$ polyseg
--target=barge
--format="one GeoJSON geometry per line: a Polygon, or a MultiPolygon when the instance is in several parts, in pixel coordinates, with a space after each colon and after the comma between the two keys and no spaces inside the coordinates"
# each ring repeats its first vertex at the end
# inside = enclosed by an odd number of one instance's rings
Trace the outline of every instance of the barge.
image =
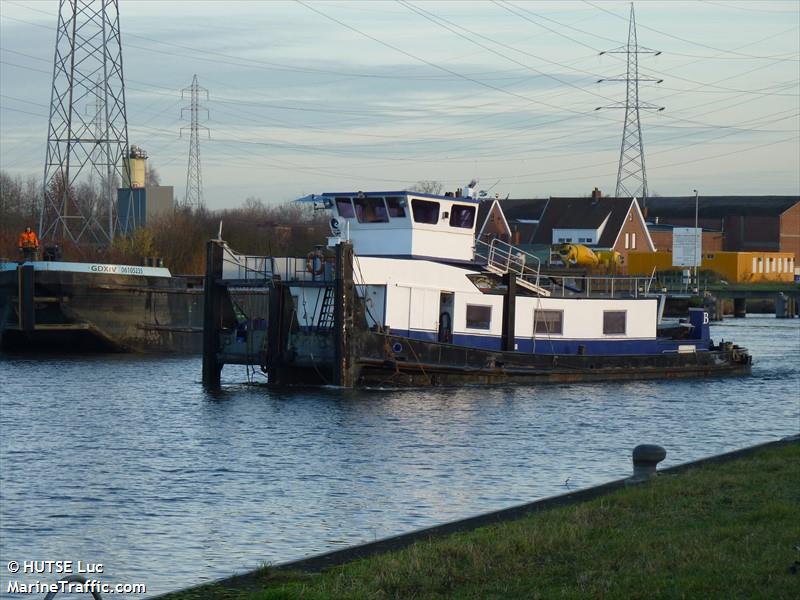
{"type": "Polygon", "coordinates": [[[159,267],[47,261],[0,262],[0,349],[7,351],[97,351],[162,353],[200,353],[202,348],[202,277],[174,277],[167,268],[159,267]]]}
{"type": "Polygon", "coordinates": [[[259,365],[272,385],[392,386],[559,382],[742,375],[750,373],[752,359],[747,350],[732,343],[715,344],[710,336],[708,311],[692,308],[685,323],[671,329],[660,327],[664,298],[650,293],[647,278],[549,276],[536,257],[497,239],[487,244],[474,239],[478,200],[460,195],[443,196],[403,192],[329,193],[304,199],[331,213],[331,238],[304,257],[247,257],[238,254],[220,240],[209,241],[205,293],[203,382],[210,387],[218,387],[223,364],[259,365]],[[240,297],[241,290],[268,297],[268,311],[250,299],[240,297]]]}

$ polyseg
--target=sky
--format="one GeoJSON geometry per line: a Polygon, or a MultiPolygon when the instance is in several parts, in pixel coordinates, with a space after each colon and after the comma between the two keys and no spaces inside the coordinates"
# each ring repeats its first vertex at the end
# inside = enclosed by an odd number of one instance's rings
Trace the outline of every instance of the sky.
{"type": "MultiPolygon", "coordinates": [[[[438,180],[449,190],[479,178],[478,189],[513,198],[587,195],[595,186],[611,195],[615,188],[625,110],[626,84],[610,80],[626,76],[625,54],[602,53],[627,43],[630,3],[614,1],[525,2],[520,0],[427,2],[268,1],[222,2],[119,0],[129,142],[145,148],[164,185],[173,185],[179,200],[185,193],[189,149],[187,97],[180,95],[195,75],[208,92],[200,148],[204,200],[210,208],[235,207],[249,197],[279,203],[312,193],[404,189],[420,180],[438,180]]],[[[665,110],[641,110],[642,135],[650,195],[779,194],[800,194],[800,1],[639,1],[635,6],[639,45],[662,53],[639,55],[640,78],[657,80],[639,83],[640,102],[665,110]]],[[[0,169],[13,175],[42,177],[46,151],[58,1],[0,0],[0,169]]]]}

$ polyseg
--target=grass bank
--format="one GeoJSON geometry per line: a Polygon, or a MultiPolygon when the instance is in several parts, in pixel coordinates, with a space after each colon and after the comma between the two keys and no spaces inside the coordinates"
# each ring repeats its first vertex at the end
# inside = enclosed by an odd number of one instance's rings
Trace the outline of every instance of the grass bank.
{"type": "Polygon", "coordinates": [[[518,520],[417,543],[403,550],[359,560],[315,574],[265,568],[237,587],[217,584],[168,595],[169,600],[223,600],[443,598],[525,598],[798,598],[800,584],[800,442],[761,450],[752,455],[723,463],[707,464],[676,474],[663,474],[650,483],[620,490],[588,502],[547,510],[518,520]]]}

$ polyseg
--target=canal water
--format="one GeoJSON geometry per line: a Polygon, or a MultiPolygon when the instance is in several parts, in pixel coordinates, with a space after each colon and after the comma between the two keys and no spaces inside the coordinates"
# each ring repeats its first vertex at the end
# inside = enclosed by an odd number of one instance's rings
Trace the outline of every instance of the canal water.
{"type": "MultiPolygon", "coordinates": [[[[103,564],[102,580],[113,583],[146,583],[149,596],[270,564],[400,533],[628,476],[631,448],[641,442],[656,442],[668,448],[667,466],[800,432],[800,321],[758,317],[715,324],[711,335],[748,346],[755,357],[754,374],[748,378],[488,388],[341,391],[304,389],[275,391],[247,382],[245,367],[225,367],[225,390],[213,395],[201,390],[199,358],[105,356],[0,356],[0,582],[6,599],[9,561],[68,560],[103,564]]],[[[56,581],[56,575],[12,576],[22,581],[56,581]]]]}

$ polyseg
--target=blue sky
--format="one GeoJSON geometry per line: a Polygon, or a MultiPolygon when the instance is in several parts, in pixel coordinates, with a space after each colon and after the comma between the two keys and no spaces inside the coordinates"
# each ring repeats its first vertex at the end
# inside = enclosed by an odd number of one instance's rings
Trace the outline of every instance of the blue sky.
{"type": "MultiPolygon", "coordinates": [[[[196,75],[208,93],[210,139],[200,140],[205,202],[213,208],[236,206],[249,196],[279,202],[311,193],[349,189],[401,189],[421,179],[440,180],[453,189],[478,176],[481,188],[512,197],[586,194],[595,186],[614,192],[624,111],[594,109],[625,100],[625,84],[596,81],[625,73],[624,57],[598,53],[626,43],[629,2],[343,2],[216,2],[120,0],[120,9],[130,142],[146,149],[164,184],[175,186],[178,197],[184,194],[188,153],[188,137],[181,137],[181,91],[196,75]]],[[[695,188],[704,194],[800,194],[800,3],[719,1],[636,3],[639,44],[662,51],[659,56],[641,55],[640,71],[664,82],[641,84],[640,99],[666,108],[641,114],[650,194],[690,195],[695,188]]],[[[45,152],[58,1],[0,1],[0,168],[13,174],[41,176],[45,152]]]]}

